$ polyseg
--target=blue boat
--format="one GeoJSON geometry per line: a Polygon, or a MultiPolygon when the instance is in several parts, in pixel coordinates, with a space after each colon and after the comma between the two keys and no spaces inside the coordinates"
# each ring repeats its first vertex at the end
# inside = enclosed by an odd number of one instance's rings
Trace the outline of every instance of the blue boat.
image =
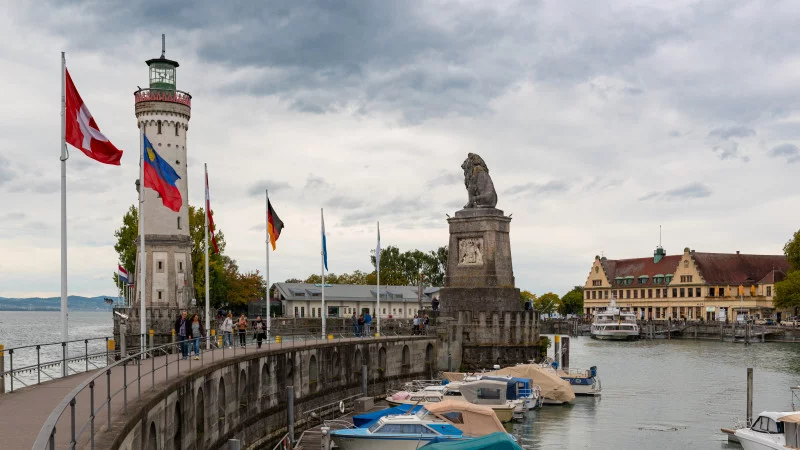
{"type": "Polygon", "coordinates": [[[530,379],[517,377],[495,375],[497,376],[482,376],[481,380],[489,380],[502,381],[507,383],[506,400],[524,400],[525,409],[529,410],[541,407],[543,400],[539,387],[534,385],[530,379]]]}

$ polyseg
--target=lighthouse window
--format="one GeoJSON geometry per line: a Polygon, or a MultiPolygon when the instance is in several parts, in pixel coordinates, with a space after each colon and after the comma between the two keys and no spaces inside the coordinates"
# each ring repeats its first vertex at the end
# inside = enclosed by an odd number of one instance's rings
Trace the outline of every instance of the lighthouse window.
{"type": "Polygon", "coordinates": [[[158,272],[163,272],[163,261],[157,261],[157,268],[158,272]]]}
{"type": "Polygon", "coordinates": [[[179,127],[177,123],[175,125],[175,136],[179,136],[179,127]]]}
{"type": "Polygon", "coordinates": [[[179,272],[183,273],[183,262],[181,262],[183,261],[179,262],[179,272]]]}
{"type": "Polygon", "coordinates": [[[162,134],[162,122],[159,120],[157,123],[157,134],[162,134]]]}
{"type": "Polygon", "coordinates": [[[163,291],[159,290],[158,292],[157,290],[157,294],[158,300],[161,300],[162,299],[162,295],[163,291]]]}
{"type": "Polygon", "coordinates": [[[177,220],[177,228],[180,229],[181,229],[181,217],[178,217],[177,220]]]}

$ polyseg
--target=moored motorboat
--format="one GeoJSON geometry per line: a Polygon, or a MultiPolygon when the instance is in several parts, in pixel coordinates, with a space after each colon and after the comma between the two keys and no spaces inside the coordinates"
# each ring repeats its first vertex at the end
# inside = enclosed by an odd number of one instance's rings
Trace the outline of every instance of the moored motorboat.
{"type": "Polygon", "coordinates": [[[636,317],[634,313],[620,310],[616,305],[614,297],[612,298],[608,307],[603,311],[597,312],[594,320],[591,326],[591,337],[600,340],[629,340],[638,339],[639,335],[639,328],[636,321],[636,317]]]}
{"type": "Polygon", "coordinates": [[[479,392],[476,383],[480,383],[480,380],[468,382],[453,382],[446,385],[428,386],[421,390],[414,392],[401,391],[385,397],[386,402],[393,406],[404,404],[417,405],[417,404],[426,405],[435,404],[447,400],[461,401],[467,403],[486,405],[492,408],[501,422],[510,422],[514,417],[515,410],[522,409],[521,401],[505,401],[505,383],[488,381],[480,385],[485,388],[479,392]],[[461,390],[466,387],[466,394],[461,390]]]}
{"type": "Polygon", "coordinates": [[[762,450],[771,449],[800,448],[800,412],[762,412],[750,427],[736,430],[735,435],[744,450],[762,450]]]}
{"type": "Polygon", "coordinates": [[[414,414],[389,415],[381,417],[369,427],[337,430],[330,432],[331,437],[338,448],[345,450],[365,450],[378,448],[382,450],[409,450],[416,449],[435,439],[449,441],[471,439],[497,432],[506,432],[492,409],[486,406],[469,404],[463,401],[448,400],[425,406],[414,414]]]}
{"type": "Polygon", "coordinates": [[[600,395],[602,389],[600,380],[597,376],[597,367],[593,366],[589,369],[576,369],[572,368],[562,369],[556,369],[556,372],[559,377],[569,383],[575,395],[590,396],[596,396],[600,395]]]}

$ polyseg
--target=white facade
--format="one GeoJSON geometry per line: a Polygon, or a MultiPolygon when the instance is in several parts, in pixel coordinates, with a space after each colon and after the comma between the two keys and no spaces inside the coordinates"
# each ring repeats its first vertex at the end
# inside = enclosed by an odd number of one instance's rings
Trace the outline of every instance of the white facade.
{"type": "MultiPolygon", "coordinates": [[[[144,202],[141,206],[144,224],[146,261],[146,306],[185,307],[194,296],[191,257],[192,242],[189,227],[187,147],[188,124],[191,116],[191,95],[162,86],[154,89],[153,66],[172,67],[172,83],[178,63],[164,59],[162,54],[162,58],[148,61],[151,71],[150,89],[135,92],[135,113],[139,132],[145,134],[158,154],[175,169],[180,178],[176,183],[182,198],[182,207],[176,212],[164,206],[158,193],[150,188],[144,189],[144,202]]],[[[140,272],[140,243],[137,238],[137,258],[134,279],[138,279],[140,272]]],[[[135,305],[140,304],[139,289],[137,285],[135,305]]],[[[138,157],[142,157],[142,150],[140,146],[138,157]]]]}

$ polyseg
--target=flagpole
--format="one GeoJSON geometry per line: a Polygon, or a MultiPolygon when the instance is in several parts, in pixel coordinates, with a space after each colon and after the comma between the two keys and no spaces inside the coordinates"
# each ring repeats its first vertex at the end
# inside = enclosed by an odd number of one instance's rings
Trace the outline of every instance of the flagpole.
{"type": "MultiPolygon", "coordinates": [[[[67,215],[66,211],[67,207],[66,196],[66,162],[68,158],[66,147],[66,94],[65,90],[66,82],[65,74],[66,69],[65,62],[65,52],[61,52],[61,147],[60,151],[61,171],[61,303],[62,341],[68,341],[68,305],[67,282],[67,215]]],[[[66,376],[66,366],[62,367],[62,375],[66,376]]]]}
{"type": "Polygon", "coordinates": [[[204,162],[206,203],[205,210],[205,265],[205,329],[207,335],[206,338],[206,350],[210,350],[210,316],[209,318],[210,310],[209,264],[209,245],[208,241],[209,235],[209,217],[210,213],[209,208],[210,204],[209,197],[209,190],[208,181],[207,164],[204,162]]]}
{"type": "MultiPolygon", "coordinates": [[[[140,158],[140,170],[139,179],[140,183],[139,190],[139,213],[138,217],[139,221],[140,245],[140,280],[138,280],[140,291],[140,328],[141,350],[143,353],[146,348],[146,288],[146,259],[145,242],[144,211],[145,192],[143,167],[144,161],[144,144],[143,137],[146,129],[144,123],[140,123],[140,144],[139,148],[140,158]]],[[[146,359],[143,354],[142,359],[146,359]]]]}
{"type": "MultiPolygon", "coordinates": [[[[327,336],[326,331],[326,315],[327,317],[325,302],[325,273],[324,258],[325,248],[324,241],[322,241],[321,256],[321,278],[322,282],[321,289],[322,313],[322,338],[326,339],[327,336]]],[[[323,210],[321,207],[321,223],[322,239],[324,239],[324,221],[323,210]]]]}
{"type": "Polygon", "coordinates": [[[380,244],[380,238],[379,221],[377,222],[378,240],[378,245],[376,253],[376,261],[377,281],[376,285],[377,293],[377,309],[376,313],[377,319],[377,335],[380,336],[381,329],[380,302],[380,244]]]}
{"type": "Polygon", "coordinates": [[[269,296],[270,292],[269,275],[269,266],[270,268],[269,259],[270,248],[269,221],[269,202],[268,189],[265,189],[266,199],[266,226],[265,230],[266,234],[266,264],[265,268],[266,288],[266,292],[265,296],[266,302],[266,318],[267,340],[269,343],[271,326],[270,311],[271,302],[269,296]]]}

